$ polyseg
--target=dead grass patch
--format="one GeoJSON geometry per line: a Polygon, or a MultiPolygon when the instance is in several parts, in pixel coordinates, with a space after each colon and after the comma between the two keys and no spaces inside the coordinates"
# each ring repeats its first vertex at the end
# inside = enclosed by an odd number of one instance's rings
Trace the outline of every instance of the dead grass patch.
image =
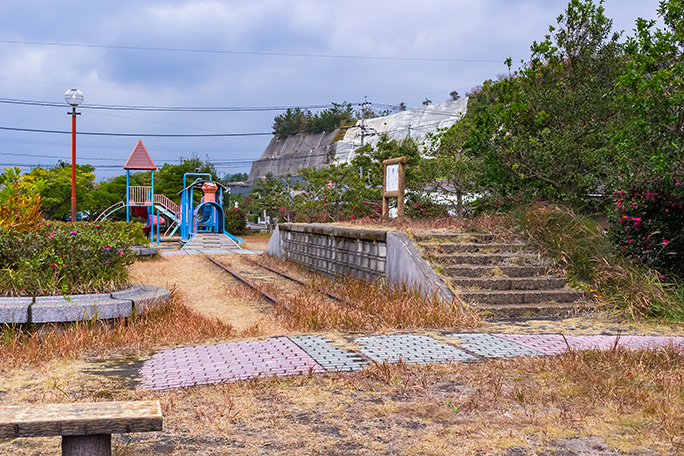
{"type": "Polygon", "coordinates": [[[476,313],[467,312],[461,309],[458,302],[444,302],[435,296],[424,300],[419,291],[405,286],[399,287],[390,287],[382,280],[371,284],[347,277],[342,280],[330,280],[316,274],[309,273],[300,266],[290,262],[263,255],[259,258],[261,262],[310,284],[313,289],[304,289],[297,293],[292,293],[284,299],[287,309],[278,309],[280,318],[292,329],[303,331],[376,331],[441,328],[471,328],[479,325],[481,321],[476,313]],[[314,290],[322,290],[340,298],[340,301],[333,300],[314,290]]]}
{"type": "Polygon", "coordinates": [[[49,324],[38,326],[16,326],[4,325],[0,331],[0,370],[5,372],[9,369],[25,365],[38,365],[52,359],[94,357],[107,355],[112,356],[123,353],[138,353],[161,347],[197,343],[228,338],[235,334],[232,327],[216,319],[207,319],[192,311],[175,293],[167,305],[134,315],[128,318],[109,321],[92,320],[65,324],[49,324]]]}
{"type": "MultiPolygon", "coordinates": [[[[612,454],[667,455],[684,453],[684,379],[681,367],[684,357],[682,350],[666,349],[653,351],[589,351],[569,353],[558,357],[494,360],[472,364],[413,365],[378,363],[356,373],[260,379],[184,390],[157,392],[122,388],[115,380],[97,383],[97,378],[86,376],[87,366],[29,374],[32,384],[23,388],[10,387],[0,402],[56,402],[97,400],[93,390],[104,389],[112,391],[112,400],[160,399],[165,419],[163,433],[133,434],[115,439],[116,454],[293,455],[495,455],[612,454]]],[[[23,439],[0,442],[1,454],[50,454],[60,443],[52,439],[23,439]]]]}
{"type": "MultiPolygon", "coordinates": [[[[273,315],[271,308],[259,296],[213,265],[202,255],[189,255],[164,258],[154,262],[136,263],[131,267],[131,275],[136,282],[175,288],[183,301],[194,311],[210,319],[216,318],[234,328],[237,333],[242,333],[246,336],[283,334],[286,330],[273,315]]],[[[239,255],[216,256],[222,261],[231,259],[239,255]]]]}

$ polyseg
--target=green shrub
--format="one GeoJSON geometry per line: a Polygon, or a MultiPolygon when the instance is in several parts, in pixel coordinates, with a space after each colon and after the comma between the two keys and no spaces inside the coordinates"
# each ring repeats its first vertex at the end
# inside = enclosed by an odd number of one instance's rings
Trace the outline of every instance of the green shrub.
{"type": "Polygon", "coordinates": [[[614,215],[611,218],[611,239],[624,255],[636,262],[658,270],[665,278],[679,280],[684,279],[684,184],[677,179],[659,179],[647,180],[630,186],[628,190],[616,192],[619,197],[614,215]]]}
{"type": "Polygon", "coordinates": [[[225,210],[225,223],[224,227],[227,232],[234,235],[238,235],[243,234],[246,230],[246,226],[247,216],[241,209],[237,208],[230,208],[225,210]]]}
{"type": "Polygon", "coordinates": [[[136,255],[129,247],[148,242],[143,234],[141,225],[122,222],[103,222],[97,223],[81,222],[73,223],[47,222],[34,232],[28,233],[13,232],[0,235],[0,295],[9,296],[24,296],[110,292],[128,285],[128,272],[127,267],[135,261],[136,255]]]}

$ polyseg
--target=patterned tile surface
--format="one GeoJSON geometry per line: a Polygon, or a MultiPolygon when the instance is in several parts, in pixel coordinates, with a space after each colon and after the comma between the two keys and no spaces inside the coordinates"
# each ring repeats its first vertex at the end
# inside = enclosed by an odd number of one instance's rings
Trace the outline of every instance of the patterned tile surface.
{"type": "Polygon", "coordinates": [[[397,362],[401,360],[406,363],[412,364],[457,361],[475,361],[477,358],[457,348],[447,344],[441,343],[434,339],[426,336],[406,335],[391,335],[389,336],[375,336],[363,337],[356,340],[360,344],[362,353],[370,359],[379,362],[397,362]]]}
{"type": "Polygon", "coordinates": [[[545,335],[526,335],[504,334],[495,334],[495,336],[537,351],[546,355],[555,355],[564,353],[567,349],[567,345],[562,335],[557,334],[545,335]]]}
{"type": "Polygon", "coordinates": [[[142,384],[143,387],[160,390],[234,381],[261,376],[283,376],[310,373],[321,373],[325,371],[308,354],[286,337],[278,337],[259,341],[245,341],[208,346],[188,347],[164,351],[155,355],[143,365],[140,371],[145,378],[142,384]]]}
{"type": "Polygon", "coordinates": [[[536,350],[491,334],[474,333],[468,334],[450,334],[446,336],[462,341],[462,343],[458,346],[470,352],[488,358],[512,357],[521,356],[538,356],[544,354],[536,350]]]}
{"type": "Polygon", "coordinates": [[[318,336],[303,335],[301,336],[290,336],[289,338],[303,350],[307,352],[317,363],[327,371],[352,371],[362,369],[367,364],[359,354],[334,346],[332,341],[324,337],[318,336]]]}
{"type": "MultiPolygon", "coordinates": [[[[245,341],[207,346],[187,347],[160,352],[144,363],[140,371],[145,378],[141,386],[151,389],[162,390],[234,381],[262,376],[279,376],[336,371],[353,371],[363,368],[366,364],[360,354],[335,346],[331,340],[320,336],[303,335],[290,337],[278,337],[257,341],[245,341]]],[[[631,349],[651,349],[668,346],[676,346],[684,349],[684,337],[626,336],[593,335],[564,337],[559,334],[533,335],[507,334],[485,334],[467,333],[446,335],[461,343],[461,349],[426,336],[410,335],[367,336],[357,339],[361,354],[376,362],[403,362],[413,364],[456,361],[465,362],[478,360],[478,356],[489,358],[562,354],[569,348],[574,350],[593,349],[607,350],[616,345],[631,349]]]]}

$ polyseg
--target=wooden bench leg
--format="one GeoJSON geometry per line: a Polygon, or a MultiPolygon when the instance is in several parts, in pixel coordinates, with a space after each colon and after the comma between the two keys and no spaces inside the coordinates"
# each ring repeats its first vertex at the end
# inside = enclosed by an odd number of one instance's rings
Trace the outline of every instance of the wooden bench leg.
{"type": "Polygon", "coordinates": [[[91,435],[62,436],[62,456],[111,456],[111,434],[95,434],[91,435]]]}

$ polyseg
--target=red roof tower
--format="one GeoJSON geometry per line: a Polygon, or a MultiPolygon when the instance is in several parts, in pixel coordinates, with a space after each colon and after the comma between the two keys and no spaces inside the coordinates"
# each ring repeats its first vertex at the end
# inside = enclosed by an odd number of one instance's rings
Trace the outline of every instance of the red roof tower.
{"type": "Polygon", "coordinates": [[[132,152],[123,168],[129,170],[155,170],[157,169],[145,147],[140,139],[132,152]]]}

